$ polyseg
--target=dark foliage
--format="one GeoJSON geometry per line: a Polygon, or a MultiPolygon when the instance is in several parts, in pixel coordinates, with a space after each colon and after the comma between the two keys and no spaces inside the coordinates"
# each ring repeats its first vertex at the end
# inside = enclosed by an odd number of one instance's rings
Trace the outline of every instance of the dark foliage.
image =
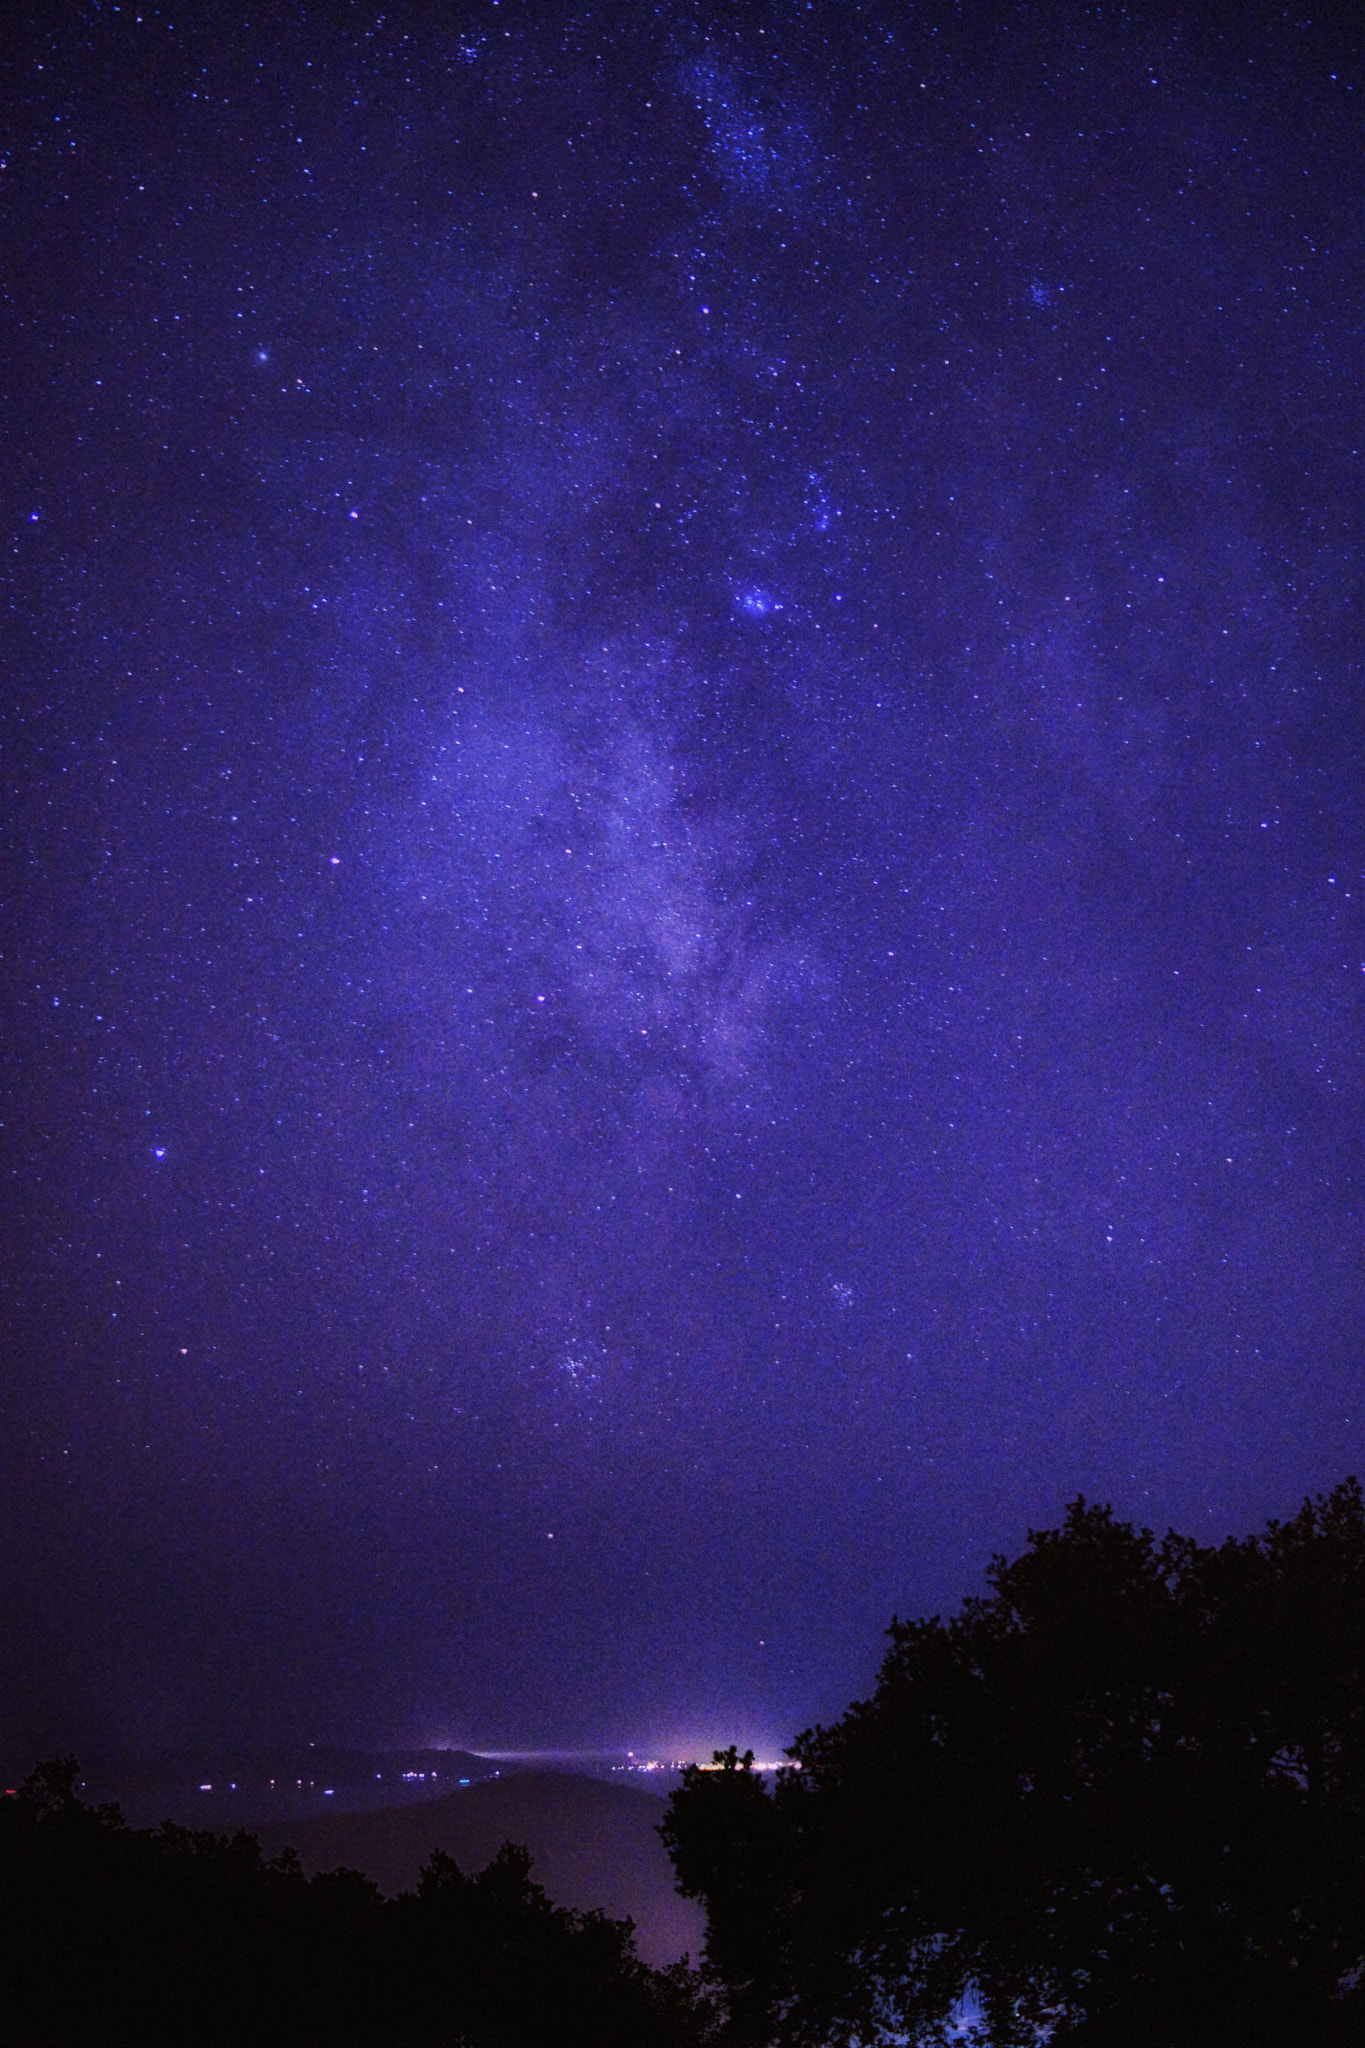
{"type": "Polygon", "coordinates": [[[708,1907],[707,1967],[729,1996],[732,2040],[754,2042],[942,2041],[975,2009],[982,2039],[1005,2045],[1047,2040],[1089,2048],[1321,2048],[1365,2039],[1365,1663],[1365,1508],[1351,1480],[1260,1535],[1206,1549],[1173,1534],[1161,1541],[1077,1500],[1060,1530],[1033,1534],[1017,1561],[994,1560],[991,1598],[969,1600],[953,1621],[894,1622],[876,1690],[834,1725],[802,1734],[771,1794],[734,1751],[686,1775],[664,1829],[682,1890],[708,1907]]]}
{"type": "Polygon", "coordinates": [[[714,2007],[685,1968],[651,1971],[635,1955],[631,1924],[555,1907],[530,1879],[527,1851],[507,1844],[483,1873],[469,1877],[438,1851],[423,1871],[418,1891],[388,1902],[368,1879],[349,1869],[306,1878],[291,1852],[267,1861],[253,1836],[224,1837],[165,1824],[157,1831],[128,1829],[114,1806],[90,1807],[77,1797],[78,1766],[68,1759],[41,1764],[17,1794],[0,1802],[0,2040],[19,2048],[242,2048],[543,2048],[698,2048],[715,2034],[714,2007]]]}

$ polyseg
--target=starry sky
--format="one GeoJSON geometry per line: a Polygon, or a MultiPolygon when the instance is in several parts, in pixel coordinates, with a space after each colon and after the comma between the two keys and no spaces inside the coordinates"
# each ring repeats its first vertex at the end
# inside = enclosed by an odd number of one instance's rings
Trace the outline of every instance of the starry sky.
{"type": "Polygon", "coordinates": [[[29,1747],[321,1738],[515,1745],[782,1743],[868,1686],[889,1618],[949,1609],[1078,1493],[1208,1540],[1254,1527],[1365,1464],[1360,1140],[1365,1054],[1361,69],[1347,12],[825,1],[283,6],[53,0],[10,22],[0,221],[5,302],[3,1315],[4,1723],[29,1747]]]}

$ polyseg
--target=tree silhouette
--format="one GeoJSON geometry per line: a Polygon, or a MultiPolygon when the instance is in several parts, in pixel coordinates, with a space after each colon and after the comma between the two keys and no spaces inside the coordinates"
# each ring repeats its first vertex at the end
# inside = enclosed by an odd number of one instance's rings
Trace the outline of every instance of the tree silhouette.
{"type": "Polygon", "coordinates": [[[1102,2048],[1298,2048],[1365,2039],[1360,1978],[1365,1960],[1365,1509],[1351,1480],[1260,1535],[1206,1549],[1173,1533],[1161,1541],[1078,1499],[1059,1530],[1035,1533],[1017,1561],[994,1560],[989,1598],[969,1600],[953,1621],[894,1622],[876,1690],[833,1726],[803,1733],[771,1794],[733,1751],[687,1773],[664,1824],[681,1889],[708,1908],[707,1965],[728,1996],[732,2040],[796,2043],[956,2039],[970,2012],[980,2039],[1003,2045],[1050,2040],[1102,2048]]]}
{"type": "Polygon", "coordinates": [[[252,1835],[225,1837],[166,1824],[156,1830],[130,1830],[115,1807],[82,1803],[74,1758],[41,1763],[16,1796],[0,1801],[0,2040],[22,2048],[216,2048],[537,2048],[704,2048],[716,2030],[716,2007],[687,1968],[650,1970],[636,1956],[631,1923],[555,1907],[531,1880],[528,1851],[507,1843],[484,1872],[469,1877],[438,1850],[423,1870],[418,1891],[390,1901],[356,1871],[338,1870],[307,1878],[292,1851],[267,1861],[252,1835]]]}

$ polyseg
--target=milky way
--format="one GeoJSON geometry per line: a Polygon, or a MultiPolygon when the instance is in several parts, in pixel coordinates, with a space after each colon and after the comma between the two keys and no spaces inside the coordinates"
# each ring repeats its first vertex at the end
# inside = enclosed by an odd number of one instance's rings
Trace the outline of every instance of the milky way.
{"type": "Polygon", "coordinates": [[[489,1744],[786,1738],[869,1682],[887,1620],[952,1603],[1077,1492],[1207,1538],[1254,1526],[1359,1464],[1365,926],[1359,659],[1362,229],[1358,48],[1335,16],[1240,18],[844,5],[580,9],[495,3],[445,11],[37,9],[20,31],[2,189],[8,329],[6,1305],[8,1721],[33,1744],[313,1735],[489,1744]]]}

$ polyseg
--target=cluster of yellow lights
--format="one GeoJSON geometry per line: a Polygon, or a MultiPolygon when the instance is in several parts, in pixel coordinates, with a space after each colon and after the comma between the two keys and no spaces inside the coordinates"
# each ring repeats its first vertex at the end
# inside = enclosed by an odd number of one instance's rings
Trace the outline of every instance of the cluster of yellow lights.
{"type": "MultiPolygon", "coordinates": [[[[800,1771],[801,1763],[785,1758],[774,1760],[753,1759],[750,1767],[754,1772],[765,1773],[780,1770],[800,1771]]],[[[726,1767],[723,1763],[714,1761],[698,1767],[705,1771],[721,1771],[726,1767]]]]}

